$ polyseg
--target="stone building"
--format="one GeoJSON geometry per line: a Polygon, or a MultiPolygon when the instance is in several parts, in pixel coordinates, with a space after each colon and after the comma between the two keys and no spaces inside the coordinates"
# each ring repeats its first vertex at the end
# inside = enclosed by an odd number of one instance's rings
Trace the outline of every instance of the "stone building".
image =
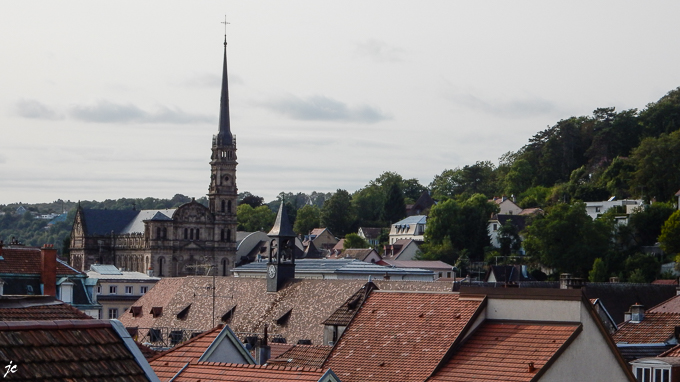
{"type": "Polygon", "coordinates": [[[146,272],[150,270],[154,276],[163,276],[207,275],[214,267],[218,275],[228,275],[236,260],[237,195],[236,176],[236,141],[230,129],[226,43],[225,37],[219,125],[218,134],[212,137],[211,176],[208,192],[209,206],[205,206],[195,201],[182,205],[178,209],[127,211],[83,209],[79,207],[73,225],[70,244],[71,266],[81,271],[89,270],[91,264],[111,264],[127,271],[146,272]]]}

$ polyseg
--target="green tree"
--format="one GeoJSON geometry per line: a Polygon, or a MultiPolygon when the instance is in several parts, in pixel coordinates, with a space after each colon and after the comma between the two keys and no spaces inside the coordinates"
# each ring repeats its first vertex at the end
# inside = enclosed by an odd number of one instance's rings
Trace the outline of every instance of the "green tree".
{"type": "Polygon", "coordinates": [[[603,282],[607,281],[607,269],[604,261],[600,258],[596,258],[594,262],[591,270],[589,273],[589,282],[603,282]]]}
{"type": "Polygon", "coordinates": [[[656,279],[660,272],[660,263],[655,257],[647,254],[637,253],[625,259],[625,271],[629,276],[629,282],[648,283],[656,279]]]}
{"type": "Polygon", "coordinates": [[[475,194],[482,194],[489,198],[493,196],[496,192],[500,191],[497,186],[494,172],[495,166],[490,162],[486,161],[484,162],[477,162],[473,165],[467,165],[462,168],[458,168],[453,170],[446,169],[439,175],[435,176],[429,187],[432,190],[433,198],[440,200],[447,198],[452,198],[459,195],[464,198],[468,198],[475,194]]]}
{"type": "Polygon", "coordinates": [[[634,230],[634,238],[638,246],[650,246],[655,245],[661,232],[661,229],[665,221],[674,213],[675,209],[671,203],[662,203],[658,202],[650,205],[646,205],[639,211],[630,215],[629,222],[630,227],[634,230]]]}
{"type": "Polygon", "coordinates": [[[551,208],[547,214],[542,216],[537,216],[527,228],[524,245],[528,256],[544,266],[553,268],[558,272],[567,272],[583,277],[587,275],[596,257],[609,252],[610,248],[610,227],[604,222],[598,220],[594,221],[587,215],[584,202],[570,204],[559,204],[551,208]]]}
{"type": "Polygon", "coordinates": [[[636,170],[631,181],[631,192],[636,195],[642,195],[646,200],[671,201],[678,188],[678,181],[680,177],[680,130],[667,134],[662,134],[657,138],[651,137],[644,139],[631,155],[636,170]]]}
{"type": "Polygon", "coordinates": [[[668,134],[680,129],[680,88],[676,88],[668,93],[656,102],[648,104],[645,110],[640,113],[640,122],[644,129],[645,136],[650,137],[658,136],[664,133],[668,134]]]}
{"type": "Polygon", "coordinates": [[[406,212],[404,198],[401,190],[399,184],[395,183],[389,184],[389,186],[382,210],[382,220],[389,223],[394,223],[400,220],[406,216],[406,212]]]}
{"type": "Polygon", "coordinates": [[[254,195],[248,192],[245,192],[242,199],[239,200],[239,204],[247,204],[254,208],[264,205],[264,198],[254,195]]]}
{"type": "Polygon", "coordinates": [[[435,243],[431,241],[426,241],[420,246],[420,250],[416,255],[416,260],[439,260],[448,264],[455,264],[459,253],[453,246],[452,242],[449,237],[444,237],[441,242],[435,243]]]}
{"type": "Polygon", "coordinates": [[[500,251],[500,256],[508,256],[519,251],[521,247],[521,239],[519,234],[519,230],[517,226],[513,224],[512,220],[508,220],[499,228],[498,233],[499,241],[501,246],[500,251]]]}
{"type": "MultiPolygon", "coordinates": [[[[423,252],[430,250],[439,250],[441,245],[447,241],[451,241],[451,246],[456,253],[452,257],[456,257],[458,253],[464,249],[468,251],[470,258],[479,260],[483,259],[484,249],[490,245],[490,241],[487,229],[487,223],[490,215],[497,211],[497,205],[489,203],[485,195],[477,194],[462,202],[452,199],[445,200],[432,208],[428,217],[425,235],[427,246],[424,246],[423,252]]],[[[433,255],[425,253],[425,258],[433,255]]]]}
{"type": "Polygon", "coordinates": [[[354,219],[354,212],[351,206],[351,198],[349,194],[346,190],[338,189],[334,195],[325,202],[320,212],[321,225],[328,228],[332,232],[337,235],[342,236],[350,232],[354,219]]]}
{"type": "Polygon", "coordinates": [[[301,235],[308,234],[311,230],[320,226],[320,211],[318,207],[311,205],[306,205],[297,211],[297,217],[293,229],[297,233],[301,235]]]}
{"type": "Polygon", "coordinates": [[[664,223],[662,227],[660,236],[658,238],[661,247],[664,252],[670,255],[675,255],[680,253],[680,210],[676,210],[664,223]]]}
{"type": "Polygon", "coordinates": [[[384,226],[385,224],[381,219],[381,214],[384,202],[384,194],[380,186],[373,184],[375,185],[369,185],[355,192],[352,196],[352,207],[356,214],[357,226],[384,226]]]}
{"type": "Polygon", "coordinates": [[[505,185],[504,188],[506,195],[514,195],[518,196],[527,190],[531,187],[534,173],[530,163],[525,159],[517,159],[511,166],[504,180],[505,185]]]}
{"type": "Polygon", "coordinates": [[[369,248],[369,243],[362,237],[355,233],[350,233],[345,236],[345,239],[343,245],[343,249],[358,248],[369,248]]]}
{"type": "Polygon", "coordinates": [[[277,215],[266,205],[261,206],[254,208],[247,204],[242,204],[237,207],[237,214],[238,230],[243,231],[252,232],[256,231],[269,232],[273,225],[277,215]]]}

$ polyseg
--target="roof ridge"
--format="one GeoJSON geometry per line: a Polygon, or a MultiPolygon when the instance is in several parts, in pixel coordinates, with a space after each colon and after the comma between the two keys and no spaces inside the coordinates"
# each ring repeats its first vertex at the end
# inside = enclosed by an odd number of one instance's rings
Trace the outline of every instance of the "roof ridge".
{"type": "Polygon", "coordinates": [[[184,342],[179,345],[165,351],[159,353],[148,360],[149,363],[156,360],[161,357],[173,352],[202,338],[221,328],[222,324],[217,326],[198,335],[184,342]]]}
{"type": "Polygon", "coordinates": [[[676,295],[653,306],[647,309],[646,308],[646,312],[652,313],[656,313],[657,312],[652,312],[650,311],[664,304],[668,303],[668,302],[677,298],[680,297],[680,295],[677,295],[676,293],[676,295]]]}
{"type": "Polygon", "coordinates": [[[84,328],[113,328],[112,323],[108,320],[98,320],[94,319],[90,320],[82,319],[77,319],[73,320],[40,320],[18,321],[6,321],[0,322],[0,331],[13,330],[13,331],[34,330],[34,329],[47,330],[79,329],[84,328]]]}

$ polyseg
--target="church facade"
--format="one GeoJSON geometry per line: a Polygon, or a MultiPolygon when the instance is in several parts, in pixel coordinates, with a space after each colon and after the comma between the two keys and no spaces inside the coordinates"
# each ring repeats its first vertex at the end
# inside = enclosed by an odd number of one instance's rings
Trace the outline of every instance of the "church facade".
{"type": "Polygon", "coordinates": [[[154,276],[165,277],[214,274],[228,276],[236,260],[237,197],[236,172],[237,161],[236,152],[236,141],[230,129],[226,41],[225,37],[219,125],[218,133],[212,138],[211,174],[208,192],[209,207],[204,206],[194,200],[175,209],[157,210],[99,210],[78,208],[70,238],[70,266],[86,272],[92,264],[111,264],[128,271],[151,272],[154,276]]]}

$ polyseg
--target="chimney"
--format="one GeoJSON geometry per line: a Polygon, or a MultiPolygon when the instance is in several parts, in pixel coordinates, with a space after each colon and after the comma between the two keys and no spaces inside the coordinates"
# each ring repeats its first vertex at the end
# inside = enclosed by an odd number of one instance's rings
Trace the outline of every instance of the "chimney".
{"type": "Polygon", "coordinates": [[[268,334],[267,330],[267,326],[265,324],[264,331],[264,335],[262,339],[259,343],[259,346],[256,347],[256,361],[258,365],[264,365],[269,359],[271,355],[271,349],[267,341],[268,334]]]}
{"type": "Polygon", "coordinates": [[[57,255],[57,250],[55,249],[53,244],[45,244],[41,249],[41,269],[40,267],[42,295],[56,296],[56,277],[57,255]]]}
{"type": "Polygon", "coordinates": [[[584,285],[584,280],[581,278],[574,278],[571,274],[567,273],[560,274],[560,289],[581,289],[584,285]]]}
{"type": "Polygon", "coordinates": [[[527,364],[528,368],[528,372],[530,373],[534,373],[536,370],[534,363],[535,362],[528,362],[527,364]]]}
{"type": "Polygon", "coordinates": [[[644,306],[638,303],[635,304],[630,307],[631,317],[631,322],[639,322],[643,321],[645,313],[645,311],[644,306]]]}

